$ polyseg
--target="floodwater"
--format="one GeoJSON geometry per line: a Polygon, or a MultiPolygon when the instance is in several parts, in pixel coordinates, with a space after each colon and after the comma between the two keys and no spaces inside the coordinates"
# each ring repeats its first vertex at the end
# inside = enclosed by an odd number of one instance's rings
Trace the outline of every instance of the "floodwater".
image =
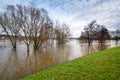
{"type": "Polygon", "coordinates": [[[0,41],[0,80],[14,80],[18,78],[23,77],[27,75],[41,70],[51,66],[65,62],[69,60],[70,60],[86,55],[90,54],[94,52],[98,52],[98,51],[106,49],[120,45],[120,41],[116,42],[111,40],[112,41],[107,41],[107,42],[101,45],[96,42],[92,43],[92,45],[90,46],[87,45],[87,43],[83,43],[79,41],[75,40],[71,40],[70,42],[65,45],[55,45],[47,48],[47,49],[36,50],[34,51],[31,47],[30,53],[27,53],[25,45],[21,42],[17,43],[18,44],[17,49],[17,50],[12,49],[9,41],[0,41]]]}

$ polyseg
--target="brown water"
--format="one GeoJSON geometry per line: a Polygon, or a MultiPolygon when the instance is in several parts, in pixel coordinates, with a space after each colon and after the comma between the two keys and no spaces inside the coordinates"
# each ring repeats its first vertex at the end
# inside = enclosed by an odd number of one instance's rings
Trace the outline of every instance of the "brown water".
{"type": "Polygon", "coordinates": [[[19,46],[18,46],[16,51],[14,50],[10,47],[10,43],[7,41],[3,42],[2,40],[0,43],[0,80],[14,80],[18,78],[22,77],[31,73],[33,73],[42,69],[44,69],[50,66],[51,66],[65,62],[69,60],[75,59],[75,58],[90,54],[91,53],[99,51],[105,49],[113,47],[120,45],[120,42],[116,43],[115,41],[108,41],[108,42],[101,45],[100,45],[96,42],[95,42],[90,46],[87,45],[87,43],[80,43],[79,41],[75,40],[71,40],[68,44],[59,46],[57,45],[55,45],[46,49],[39,50],[33,51],[32,47],[29,54],[28,52],[27,54],[25,45],[21,42],[18,43],[19,46]]]}

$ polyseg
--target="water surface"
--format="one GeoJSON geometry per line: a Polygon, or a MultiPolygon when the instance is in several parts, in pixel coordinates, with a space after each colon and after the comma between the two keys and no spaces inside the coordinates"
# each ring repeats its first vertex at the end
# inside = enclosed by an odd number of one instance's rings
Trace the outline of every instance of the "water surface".
{"type": "Polygon", "coordinates": [[[95,41],[93,42],[91,46],[87,46],[89,45],[87,43],[83,43],[79,41],[75,40],[71,40],[70,42],[65,45],[55,45],[47,48],[47,49],[33,50],[31,47],[30,53],[27,53],[26,48],[26,47],[22,42],[16,43],[20,46],[17,46],[17,50],[12,49],[9,41],[0,41],[0,80],[14,80],[21,77],[25,76],[31,73],[33,73],[42,69],[44,69],[50,66],[51,66],[65,62],[69,60],[70,60],[86,55],[90,54],[94,52],[98,52],[98,51],[106,49],[120,45],[120,41],[116,43],[117,42],[110,40],[112,41],[107,41],[107,42],[101,45],[95,41]]]}

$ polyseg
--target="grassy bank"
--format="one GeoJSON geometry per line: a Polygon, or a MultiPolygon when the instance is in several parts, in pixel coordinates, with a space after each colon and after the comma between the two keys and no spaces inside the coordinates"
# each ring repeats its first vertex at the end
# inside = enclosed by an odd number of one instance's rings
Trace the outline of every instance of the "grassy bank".
{"type": "Polygon", "coordinates": [[[27,76],[19,80],[120,80],[120,47],[118,47],[110,49],[95,53],[95,54],[88,55],[71,61],[64,63],[53,67],[47,68],[49,69],[43,70],[41,71],[27,76]]]}

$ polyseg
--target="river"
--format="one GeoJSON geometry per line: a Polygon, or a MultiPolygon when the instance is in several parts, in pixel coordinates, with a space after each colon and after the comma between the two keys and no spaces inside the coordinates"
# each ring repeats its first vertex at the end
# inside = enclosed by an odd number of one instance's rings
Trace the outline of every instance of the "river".
{"type": "Polygon", "coordinates": [[[49,47],[46,49],[35,50],[35,52],[31,47],[30,49],[30,53],[27,53],[25,45],[21,42],[18,42],[17,45],[17,50],[12,49],[9,41],[0,41],[0,80],[14,80],[16,79],[27,75],[41,70],[44,69],[48,68],[48,67],[62,63],[79,57],[91,54],[98,51],[114,47],[120,45],[120,41],[117,42],[113,40],[107,42],[101,45],[95,41],[93,42],[91,46],[87,46],[89,45],[87,43],[83,43],[77,40],[71,40],[70,42],[64,45],[56,45],[49,47]]]}

